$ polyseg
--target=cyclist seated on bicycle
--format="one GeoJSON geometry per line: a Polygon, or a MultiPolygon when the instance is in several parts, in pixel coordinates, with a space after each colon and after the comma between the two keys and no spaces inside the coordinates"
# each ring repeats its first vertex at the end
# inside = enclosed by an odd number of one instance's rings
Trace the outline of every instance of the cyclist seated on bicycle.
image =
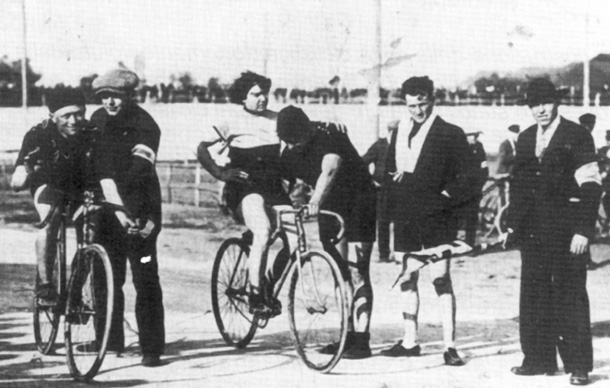
{"type": "MultiPolygon", "coordinates": [[[[308,205],[311,215],[317,215],[320,209],[332,211],[341,215],[345,223],[345,236],[338,242],[332,241],[337,232],[337,225],[333,218],[325,216],[319,217],[320,238],[325,249],[335,257],[339,254],[342,262],[349,265],[350,280],[353,287],[354,311],[351,312],[350,325],[343,358],[359,359],[371,356],[369,327],[372,309],[373,296],[369,272],[370,258],[375,237],[376,219],[376,190],[366,165],[344,131],[332,127],[323,129],[319,124],[311,121],[301,109],[289,106],[279,112],[277,122],[277,132],[280,139],[286,143],[281,159],[284,178],[292,182],[298,178],[315,188],[308,205]],[[348,256],[349,248],[356,252],[348,256]]],[[[335,344],[331,344],[321,351],[333,353],[335,344]]]]}
{"type": "MultiPolygon", "coordinates": [[[[226,182],[223,195],[226,201],[226,205],[232,212],[254,234],[248,259],[249,280],[251,289],[250,302],[251,313],[267,311],[269,306],[264,294],[264,286],[261,282],[261,264],[264,247],[270,236],[273,207],[290,206],[290,200],[283,187],[278,167],[280,151],[280,143],[275,130],[277,113],[267,109],[268,95],[271,84],[270,79],[251,72],[244,72],[234,83],[229,90],[230,102],[241,105],[243,109],[238,110],[224,123],[217,126],[218,134],[210,129],[198,148],[198,159],[204,168],[217,179],[226,182]],[[220,141],[225,142],[224,146],[229,148],[228,155],[231,163],[221,167],[212,157],[208,148],[220,141]]],[[[286,251],[285,258],[290,257],[286,251]]]]}
{"type": "MultiPolygon", "coordinates": [[[[206,132],[204,140],[199,144],[197,153],[199,162],[216,179],[226,182],[223,192],[226,207],[252,232],[253,237],[248,258],[248,269],[251,291],[249,304],[251,313],[273,311],[278,312],[280,302],[271,298],[270,284],[262,284],[262,257],[265,245],[270,237],[274,213],[291,204],[290,198],[283,186],[279,169],[280,141],[276,132],[277,112],[267,109],[268,95],[271,85],[270,79],[247,70],[235,81],[229,90],[229,100],[243,108],[236,111],[223,123],[214,127],[218,133],[211,130],[206,132]],[[209,148],[220,142],[223,143],[222,149],[228,148],[228,158],[230,162],[224,166],[219,165],[211,155],[209,148]]],[[[283,263],[287,263],[290,252],[282,252],[274,265],[273,274],[281,273],[283,263]]]]}
{"type": "MultiPolygon", "coordinates": [[[[21,149],[15,164],[15,171],[12,177],[11,186],[17,192],[29,186],[35,206],[41,220],[45,220],[52,206],[64,195],[74,198],[86,188],[88,175],[88,158],[94,138],[95,131],[84,127],[90,127],[85,120],[85,98],[79,89],[64,89],[47,96],[47,105],[51,116],[29,130],[24,137],[21,149]]],[[[62,209],[58,207],[48,223],[38,234],[36,242],[37,265],[39,281],[36,295],[41,303],[53,304],[57,296],[56,290],[52,282],[52,268],[56,251],[56,238],[62,209]]]]}

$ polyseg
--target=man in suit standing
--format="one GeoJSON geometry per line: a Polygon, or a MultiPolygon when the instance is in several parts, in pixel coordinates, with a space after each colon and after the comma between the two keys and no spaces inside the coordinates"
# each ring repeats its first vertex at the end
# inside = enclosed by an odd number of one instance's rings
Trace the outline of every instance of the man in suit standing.
{"type": "MultiPolygon", "coordinates": [[[[465,162],[468,154],[468,145],[463,129],[446,122],[433,112],[434,104],[434,83],[427,77],[411,77],[403,83],[401,93],[406,102],[408,114],[402,119],[389,125],[390,135],[390,145],[387,157],[386,175],[389,191],[389,210],[394,222],[394,243],[395,257],[400,259],[408,252],[417,251],[453,241],[457,234],[457,206],[470,196],[464,194],[468,191],[465,162]]],[[[450,274],[450,260],[442,260],[430,265],[433,283],[441,308],[444,341],[446,348],[444,358],[446,365],[457,366],[464,364],[455,348],[455,301],[450,274]]],[[[380,354],[391,357],[406,357],[419,356],[422,351],[417,341],[417,323],[419,306],[418,285],[419,272],[415,271],[404,276],[401,285],[403,300],[403,313],[405,329],[403,340],[380,354]]]]}
{"type": "Polygon", "coordinates": [[[562,357],[565,373],[571,373],[570,384],[585,385],[589,383],[588,374],[592,369],[593,359],[589,304],[586,286],[588,243],[593,236],[601,189],[601,180],[596,159],[594,143],[588,130],[558,115],[558,106],[565,91],[558,90],[548,79],[537,78],[529,83],[523,103],[528,105],[536,122],[518,137],[513,173],[512,195],[508,219],[509,234],[514,235],[521,248],[522,265],[520,295],[520,339],[524,358],[522,364],[511,369],[514,374],[524,376],[555,374],[557,368],[556,351],[562,357]]]}

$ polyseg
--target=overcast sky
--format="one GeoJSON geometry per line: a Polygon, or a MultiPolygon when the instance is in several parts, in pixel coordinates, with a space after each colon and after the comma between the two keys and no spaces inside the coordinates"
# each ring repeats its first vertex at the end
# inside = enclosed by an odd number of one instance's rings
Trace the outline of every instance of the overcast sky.
{"type": "MultiPolygon", "coordinates": [[[[211,76],[219,76],[222,82],[229,82],[245,69],[262,72],[266,69],[275,86],[294,87],[324,86],[335,75],[339,75],[348,88],[366,86],[370,67],[374,67],[375,0],[173,0],[60,0],[25,0],[27,17],[27,52],[34,70],[43,74],[41,84],[52,85],[57,83],[76,84],[82,76],[103,72],[116,66],[119,61],[144,73],[149,83],[167,82],[170,75],[190,71],[198,83],[206,83],[211,76]]],[[[382,0],[382,62],[394,63],[383,70],[382,85],[395,88],[408,76],[428,74],[441,86],[454,87],[482,70],[494,70],[502,73],[530,66],[559,66],[604,52],[610,53],[610,7],[605,0],[382,0]]],[[[21,0],[2,0],[0,54],[14,61],[22,55],[22,31],[21,0]]]]}

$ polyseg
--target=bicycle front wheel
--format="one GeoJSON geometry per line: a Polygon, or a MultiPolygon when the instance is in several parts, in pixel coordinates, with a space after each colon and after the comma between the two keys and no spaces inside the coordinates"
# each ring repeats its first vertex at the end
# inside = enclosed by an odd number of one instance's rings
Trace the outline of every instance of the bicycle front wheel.
{"type": "MultiPolygon", "coordinates": [[[[37,348],[43,354],[51,354],[58,332],[61,315],[63,311],[62,301],[62,297],[64,293],[66,280],[65,233],[65,224],[62,220],[58,228],[57,239],[54,246],[55,252],[53,263],[51,269],[51,283],[54,287],[57,297],[55,304],[51,305],[42,303],[35,295],[33,299],[33,319],[34,335],[37,348]]],[[[40,283],[40,278],[37,273],[36,280],[36,291],[40,283]]]]}
{"type": "Polygon", "coordinates": [[[222,337],[228,345],[240,348],[247,346],[252,339],[256,331],[259,317],[249,313],[248,286],[248,277],[247,260],[249,252],[249,246],[240,238],[228,238],[220,247],[213,266],[211,285],[212,304],[215,320],[222,337]]]}
{"type": "Polygon", "coordinates": [[[77,262],[73,264],[72,273],[68,291],[68,297],[65,322],[65,336],[66,354],[71,374],[76,380],[87,381],[92,379],[100,368],[105,355],[110,329],[113,308],[114,286],[111,264],[105,249],[96,243],[88,246],[80,251],[76,258],[77,262]]]}
{"type": "Polygon", "coordinates": [[[290,326],[298,355],[307,367],[325,373],[329,372],[337,363],[340,359],[344,348],[348,327],[349,311],[349,302],[348,287],[336,262],[328,253],[320,251],[309,251],[302,255],[299,268],[299,260],[294,264],[289,293],[289,312],[290,326]]]}

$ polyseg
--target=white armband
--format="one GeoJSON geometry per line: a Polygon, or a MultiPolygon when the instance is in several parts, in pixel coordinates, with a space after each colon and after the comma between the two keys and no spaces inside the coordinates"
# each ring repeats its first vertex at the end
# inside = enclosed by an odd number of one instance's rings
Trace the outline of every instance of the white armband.
{"type": "Polygon", "coordinates": [[[132,155],[140,157],[148,161],[152,164],[154,164],[156,157],[156,155],[154,151],[149,147],[143,144],[137,144],[132,150],[132,155]]]}
{"type": "Polygon", "coordinates": [[[579,187],[580,187],[585,183],[591,182],[596,184],[601,185],[601,177],[598,166],[597,162],[593,162],[586,164],[577,169],[574,175],[576,181],[579,187]]]}

